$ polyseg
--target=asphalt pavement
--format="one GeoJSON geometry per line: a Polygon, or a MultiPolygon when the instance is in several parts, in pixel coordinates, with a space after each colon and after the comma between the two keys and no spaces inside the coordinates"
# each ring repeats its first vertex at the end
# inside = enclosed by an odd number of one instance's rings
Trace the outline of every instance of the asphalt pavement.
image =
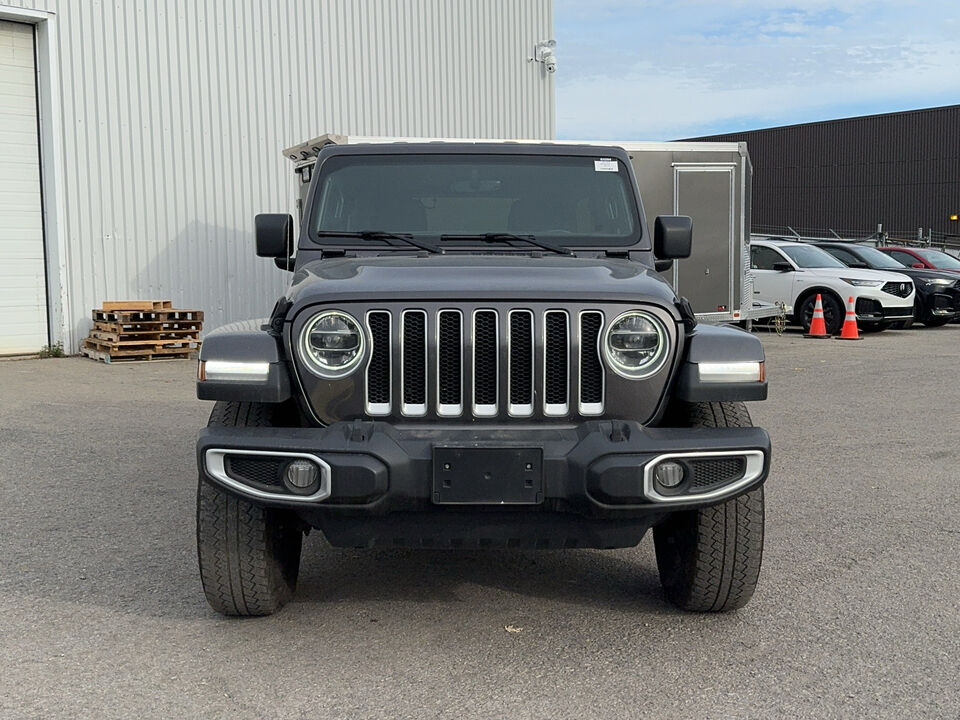
{"type": "Polygon", "coordinates": [[[960,706],[960,526],[958,349],[960,325],[933,330],[890,331],[853,343],[760,333],[767,350],[770,400],[751,405],[754,422],[770,431],[774,447],[773,473],[767,484],[767,539],[760,586],[750,606],[730,615],[678,613],[661,597],[650,538],[634,549],[615,551],[360,551],[331,549],[316,532],[306,539],[298,595],[279,615],[259,619],[223,619],[205,605],[197,573],[194,535],[195,469],[193,442],[211,407],[193,396],[194,363],[187,361],[108,366],[82,358],[0,361],[0,718],[486,718],[959,717],[960,706]]]}

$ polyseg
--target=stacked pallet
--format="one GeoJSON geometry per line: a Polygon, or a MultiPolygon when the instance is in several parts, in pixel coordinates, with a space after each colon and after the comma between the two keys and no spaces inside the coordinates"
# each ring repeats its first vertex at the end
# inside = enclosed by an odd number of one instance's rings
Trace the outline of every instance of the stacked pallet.
{"type": "Polygon", "coordinates": [[[93,327],[81,348],[81,352],[91,358],[108,363],[166,359],[187,358],[199,348],[203,317],[203,311],[174,309],[170,300],[155,301],[104,302],[101,309],[93,311],[93,327]]]}

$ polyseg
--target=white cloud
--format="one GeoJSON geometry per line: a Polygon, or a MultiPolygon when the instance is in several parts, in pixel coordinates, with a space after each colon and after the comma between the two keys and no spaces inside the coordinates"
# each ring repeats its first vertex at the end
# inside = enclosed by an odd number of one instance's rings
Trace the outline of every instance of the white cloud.
{"type": "Polygon", "coordinates": [[[858,0],[805,2],[802,9],[778,2],[731,2],[724,5],[694,1],[631,3],[609,0],[588,6],[558,1],[556,13],[561,70],[557,78],[557,135],[567,138],[666,139],[854,114],[960,102],[960,11],[954,3],[878,3],[858,0]]]}

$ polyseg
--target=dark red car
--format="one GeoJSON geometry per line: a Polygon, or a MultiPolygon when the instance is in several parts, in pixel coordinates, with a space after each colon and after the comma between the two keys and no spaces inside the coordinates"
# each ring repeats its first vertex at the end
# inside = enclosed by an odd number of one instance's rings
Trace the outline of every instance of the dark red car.
{"type": "Polygon", "coordinates": [[[909,267],[931,269],[960,274],[960,260],[942,251],[929,248],[883,247],[877,248],[909,267]]]}

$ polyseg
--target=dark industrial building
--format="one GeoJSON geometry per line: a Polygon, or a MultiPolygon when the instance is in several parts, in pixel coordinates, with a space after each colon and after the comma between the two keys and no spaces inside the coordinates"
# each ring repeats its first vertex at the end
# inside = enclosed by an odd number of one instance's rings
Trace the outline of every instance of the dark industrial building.
{"type": "Polygon", "coordinates": [[[856,236],[873,233],[879,224],[893,237],[916,238],[920,227],[935,239],[947,236],[960,237],[960,158],[960,104],[943,107],[834,120],[698,138],[703,141],[745,141],[754,166],[752,219],[755,232],[781,232],[787,225],[807,235],[830,229],[856,236]]]}

